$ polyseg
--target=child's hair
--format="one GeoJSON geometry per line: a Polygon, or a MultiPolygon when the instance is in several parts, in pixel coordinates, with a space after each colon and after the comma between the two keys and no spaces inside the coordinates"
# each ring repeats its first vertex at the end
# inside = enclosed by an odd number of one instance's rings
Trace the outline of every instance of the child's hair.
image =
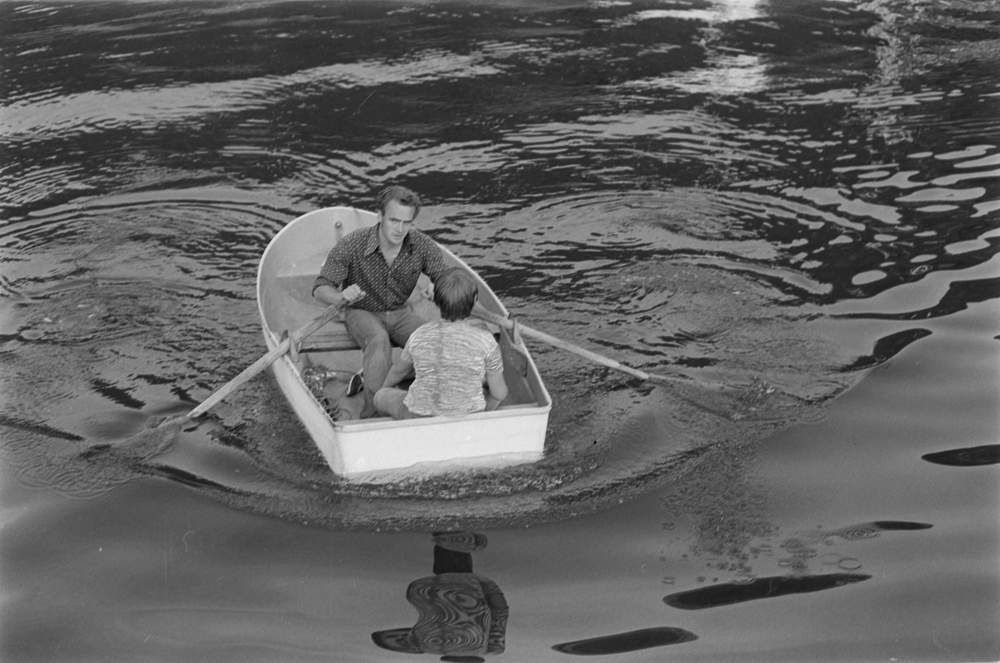
{"type": "Polygon", "coordinates": [[[401,205],[415,208],[414,219],[419,214],[421,206],[421,201],[418,195],[413,191],[407,188],[397,185],[393,185],[385,188],[378,192],[375,198],[376,206],[380,213],[384,214],[387,204],[394,200],[401,205]]]}
{"type": "Polygon", "coordinates": [[[471,275],[457,267],[448,270],[434,282],[434,301],[445,320],[452,322],[467,319],[471,314],[478,295],[478,285],[471,275]]]}

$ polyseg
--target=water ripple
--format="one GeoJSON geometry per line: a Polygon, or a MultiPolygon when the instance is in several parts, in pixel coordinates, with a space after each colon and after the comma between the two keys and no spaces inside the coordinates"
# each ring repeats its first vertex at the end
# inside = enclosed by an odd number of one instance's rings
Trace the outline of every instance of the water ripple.
{"type": "Polygon", "coordinates": [[[354,90],[390,84],[411,85],[426,84],[435,80],[487,76],[498,73],[497,69],[485,63],[475,54],[465,56],[439,51],[425,51],[397,61],[365,61],[316,67],[280,76],[266,76],[230,81],[125,90],[110,89],[25,99],[0,106],[0,134],[12,141],[55,137],[81,131],[108,131],[122,127],[154,129],[164,123],[188,122],[218,113],[245,113],[300,96],[311,95],[323,90],[354,90]]]}

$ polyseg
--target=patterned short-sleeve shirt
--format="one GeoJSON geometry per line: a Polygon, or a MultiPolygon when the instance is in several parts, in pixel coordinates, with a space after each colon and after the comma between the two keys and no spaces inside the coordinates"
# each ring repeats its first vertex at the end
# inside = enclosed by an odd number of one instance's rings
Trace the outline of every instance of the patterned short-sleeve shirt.
{"type": "Polygon", "coordinates": [[[487,373],[503,373],[503,364],[499,346],[490,333],[462,322],[449,322],[442,320],[424,324],[412,333],[402,352],[402,360],[413,362],[415,378],[403,402],[412,413],[428,416],[460,416],[485,409],[483,383],[487,373]]]}
{"type": "Polygon", "coordinates": [[[446,269],[440,249],[428,236],[416,229],[411,229],[404,240],[399,253],[390,268],[379,247],[378,236],[379,224],[370,227],[359,229],[347,235],[331,250],[313,286],[313,290],[322,285],[345,288],[356,283],[367,295],[350,305],[355,308],[375,312],[399,309],[404,305],[414,289],[422,272],[435,281],[446,269]]]}

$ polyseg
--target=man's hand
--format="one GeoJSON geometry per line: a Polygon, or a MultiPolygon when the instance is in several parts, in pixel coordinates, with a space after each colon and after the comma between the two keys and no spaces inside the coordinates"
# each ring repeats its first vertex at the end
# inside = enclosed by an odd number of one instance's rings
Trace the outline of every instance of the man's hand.
{"type": "Polygon", "coordinates": [[[364,297],[366,293],[355,283],[342,291],[332,286],[324,285],[315,288],[314,297],[320,301],[328,305],[337,304],[350,304],[364,297]]]}
{"type": "Polygon", "coordinates": [[[356,284],[352,284],[342,291],[342,297],[349,303],[354,303],[362,298],[367,294],[356,284]]]}

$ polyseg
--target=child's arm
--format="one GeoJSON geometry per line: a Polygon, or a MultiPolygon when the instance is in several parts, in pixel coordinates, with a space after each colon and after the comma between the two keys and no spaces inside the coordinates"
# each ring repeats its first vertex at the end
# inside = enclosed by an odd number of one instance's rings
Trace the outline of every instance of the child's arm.
{"type": "Polygon", "coordinates": [[[486,411],[490,411],[495,410],[508,395],[508,389],[503,376],[502,372],[495,373],[487,372],[486,377],[488,392],[486,395],[486,411]]]}
{"type": "Polygon", "coordinates": [[[414,367],[413,362],[405,360],[400,356],[394,363],[390,369],[381,388],[389,388],[394,387],[407,378],[412,376],[414,367]]]}

